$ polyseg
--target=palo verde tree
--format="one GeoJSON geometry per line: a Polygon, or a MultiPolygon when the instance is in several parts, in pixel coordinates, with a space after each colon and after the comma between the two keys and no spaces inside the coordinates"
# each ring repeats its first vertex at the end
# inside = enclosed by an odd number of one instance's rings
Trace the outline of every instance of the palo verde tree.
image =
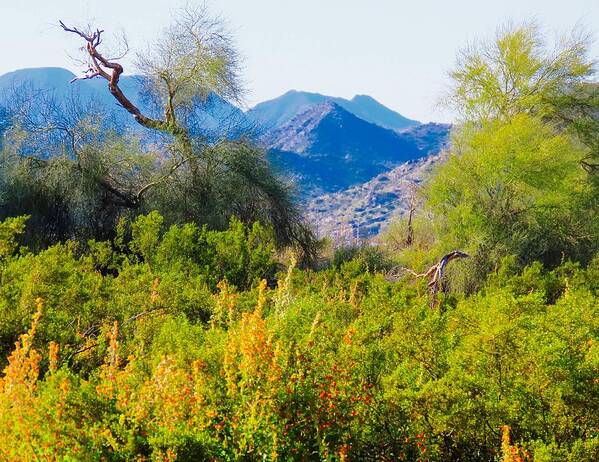
{"type": "Polygon", "coordinates": [[[166,28],[159,40],[147,50],[137,55],[136,70],[141,77],[145,93],[154,105],[163,108],[163,117],[153,118],[143,113],[120,88],[119,80],[125,69],[117,60],[105,56],[98,50],[102,43],[104,30],[97,29],[93,31],[85,32],[75,27],[69,27],[60,21],[63,30],[77,35],[85,41],[84,49],[87,56],[87,69],[82,75],[73,80],[103,78],[108,82],[108,89],[121,106],[134,117],[135,121],[144,127],[172,135],[178,143],[178,150],[182,155],[180,163],[194,162],[193,147],[189,129],[178,117],[193,108],[198,99],[205,100],[213,93],[227,100],[238,101],[242,91],[239,78],[238,57],[228,33],[219,19],[209,15],[203,5],[199,8],[185,8],[170,27],[166,28]]]}
{"type": "Polygon", "coordinates": [[[506,120],[523,113],[540,118],[557,131],[569,131],[589,148],[580,162],[586,170],[596,174],[598,169],[599,145],[596,134],[599,130],[599,86],[593,80],[596,70],[596,62],[589,57],[591,36],[576,28],[570,34],[563,36],[552,46],[547,43],[539,26],[533,23],[518,26],[508,25],[500,28],[494,40],[478,42],[461,50],[458,54],[456,67],[450,73],[452,83],[444,102],[468,123],[480,124],[492,120],[506,120]]]}
{"type": "MultiPolygon", "coordinates": [[[[217,139],[203,136],[197,126],[197,114],[213,99],[238,102],[243,92],[239,75],[238,56],[230,36],[221,20],[210,15],[205,7],[184,9],[153,45],[136,57],[135,70],[142,87],[143,105],[137,103],[134,95],[127,94],[119,84],[124,68],[120,61],[128,50],[126,43],[115,59],[110,51],[102,52],[105,31],[72,27],[60,22],[62,29],[84,40],[85,72],[72,81],[97,78],[106,80],[108,91],[141,128],[141,143],[137,143],[135,131],[127,130],[125,120],[102,106],[88,107],[67,104],[47,105],[40,111],[19,110],[20,118],[12,135],[20,138],[20,151],[8,153],[2,163],[2,169],[22,170],[24,185],[19,191],[39,191],[42,196],[56,189],[45,184],[47,178],[69,178],[68,182],[56,182],[60,190],[47,202],[68,208],[72,197],[81,197],[79,205],[87,203],[84,196],[63,189],[66,183],[79,191],[83,183],[94,195],[95,211],[85,215],[107,223],[107,229],[113,229],[115,221],[124,212],[138,214],[158,209],[169,223],[193,222],[221,229],[226,228],[232,214],[246,222],[259,221],[273,227],[280,245],[299,244],[304,253],[312,254],[312,234],[304,224],[292,200],[292,188],[272,171],[263,151],[251,143],[248,137],[231,138],[225,135],[217,139]],[[93,126],[92,119],[108,120],[93,126]],[[48,143],[39,147],[39,139],[48,143]],[[34,186],[31,179],[39,179],[34,186]]],[[[58,240],[78,234],[61,232],[55,234],[58,240]]],[[[80,217],[82,213],[66,211],[63,216],[80,217]]],[[[9,191],[8,196],[19,196],[19,192],[9,191]]],[[[39,196],[28,202],[40,203],[39,196]]],[[[32,105],[15,104],[22,109],[32,105]]]]}
{"type": "Polygon", "coordinates": [[[446,102],[462,117],[462,123],[454,130],[449,160],[438,169],[425,191],[426,205],[436,231],[436,245],[445,251],[461,247],[472,256],[467,263],[471,270],[464,287],[476,287],[488,272],[497,266],[503,257],[513,254],[522,265],[538,260],[551,267],[566,259],[587,262],[596,250],[599,237],[598,195],[593,185],[593,141],[583,136],[597,121],[597,106],[592,117],[588,109],[593,103],[591,78],[594,72],[594,64],[588,57],[589,40],[582,34],[573,34],[561,40],[551,50],[544,42],[539,28],[533,25],[502,28],[494,40],[474,45],[460,52],[456,68],[450,74],[453,82],[446,102]],[[567,122],[565,114],[569,114],[573,119],[567,122]]]}

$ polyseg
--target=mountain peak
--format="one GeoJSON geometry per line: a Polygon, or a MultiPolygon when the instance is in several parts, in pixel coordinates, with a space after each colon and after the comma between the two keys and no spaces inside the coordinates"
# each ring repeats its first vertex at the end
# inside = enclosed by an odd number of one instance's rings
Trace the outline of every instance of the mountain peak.
{"type": "Polygon", "coordinates": [[[315,105],[306,110],[304,113],[298,115],[297,117],[300,117],[308,115],[319,115],[324,116],[332,112],[340,112],[349,113],[333,100],[327,100],[323,102],[315,105]]]}
{"type": "Polygon", "coordinates": [[[356,102],[365,101],[372,102],[376,102],[378,103],[374,98],[368,95],[362,94],[356,94],[351,100],[351,101],[356,102]]]}
{"type": "Polygon", "coordinates": [[[32,68],[23,68],[14,70],[0,76],[2,78],[10,78],[15,76],[24,75],[30,76],[39,75],[64,76],[70,77],[74,77],[74,74],[70,71],[64,68],[58,67],[34,67],[32,68]]]}
{"type": "Polygon", "coordinates": [[[265,141],[268,146],[281,150],[303,153],[311,143],[312,135],[324,118],[333,113],[338,113],[341,111],[352,117],[354,117],[330,99],[323,102],[309,106],[304,110],[282,125],[269,133],[265,141]]]}
{"type": "Polygon", "coordinates": [[[270,150],[270,158],[277,167],[286,172],[293,172],[296,178],[300,178],[304,191],[312,196],[325,192],[338,191],[363,182],[402,163],[424,157],[428,151],[427,139],[421,139],[409,134],[402,134],[367,121],[357,116],[338,103],[335,98],[311,106],[276,129],[267,133],[263,140],[265,144],[270,150]]]}
{"type": "Polygon", "coordinates": [[[325,118],[329,114],[341,111],[348,112],[332,101],[327,100],[327,101],[309,106],[302,112],[298,114],[289,121],[280,127],[279,130],[288,130],[291,128],[296,127],[301,130],[308,131],[313,128],[325,118]]]}
{"type": "Polygon", "coordinates": [[[23,84],[31,84],[32,86],[42,88],[59,86],[64,87],[69,85],[69,81],[76,75],[66,69],[58,67],[41,67],[39,68],[25,68],[6,73],[0,76],[0,89],[6,90],[12,87],[17,87],[23,84]]]}
{"type": "Polygon", "coordinates": [[[366,121],[391,130],[400,130],[419,125],[418,121],[409,119],[383,105],[370,96],[366,95],[355,95],[351,100],[309,92],[295,90],[291,90],[278,97],[258,104],[247,113],[256,122],[264,126],[267,130],[281,127],[298,115],[308,110],[310,106],[316,105],[331,101],[352,114],[366,121]]]}

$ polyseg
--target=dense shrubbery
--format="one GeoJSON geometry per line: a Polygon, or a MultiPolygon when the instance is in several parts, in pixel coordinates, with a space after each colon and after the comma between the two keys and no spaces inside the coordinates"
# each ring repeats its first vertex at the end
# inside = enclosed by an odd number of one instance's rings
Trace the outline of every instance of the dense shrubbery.
{"type": "MultiPolygon", "coordinates": [[[[493,41],[477,43],[460,52],[455,70],[451,71],[452,85],[446,101],[462,116],[453,133],[447,161],[440,165],[430,180],[421,189],[421,203],[412,223],[414,243],[401,254],[402,263],[413,268],[425,268],[438,256],[457,248],[472,256],[449,282],[453,290],[473,292],[482,286],[489,272],[496,270],[503,258],[514,255],[521,268],[538,260],[549,269],[567,260],[587,262],[599,251],[599,165],[597,161],[597,134],[599,130],[599,87],[593,80],[595,65],[588,55],[589,44],[584,35],[575,33],[563,38],[553,47],[547,46],[542,33],[534,24],[502,28],[493,41]]],[[[404,219],[390,228],[386,241],[394,247],[404,247],[407,225],[404,219]]]]}
{"type": "Polygon", "coordinates": [[[536,263],[519,272],[513,259],[506,259],[478,294],[465,298],[448,297],[438,309],[430,310],[425,286],[405,280],[390,284],[378,273],[354,269],[364,264],[360,257],[319,273],[288,268],[273,289],[262,278],[272,278],[275,267],[271,233],[260,226],[247,227],[234,220],[226,232],[211,232],[189,225],[161,230],[161,217],[154,213],[120,225],[114,242],[92,242],[85,248],[70,242],[33,254],[15,245],[23,220],[11,220],[0,225],[0,334],[4,372],[0,381],[0,455],[4,460],[133,460],[240,460],[495,460],[529,454],[539,461],[593,461],[599,456],[598,409],[599,258],[585,269],[568,262],[547,273],[536,263]],[[502,426],[510,426],[513,445],[501,439],[502,426]]]}

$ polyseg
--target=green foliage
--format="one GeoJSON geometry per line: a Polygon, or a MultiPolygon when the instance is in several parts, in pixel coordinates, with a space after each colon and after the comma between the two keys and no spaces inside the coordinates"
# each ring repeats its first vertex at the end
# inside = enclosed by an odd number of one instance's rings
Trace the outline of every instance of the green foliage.
{"type": "Polygon", "coordinates": [[[151,263],[158,246],[163,222],[163,218],[158,212],[154,211],[146,215],[139,216],[131,225],[131,240],[129,244],[131,251],[139,255],[146,262],[151,263]]]}
{"type": "Polygon", "coordinates": [[[25,217],[10,218],[0,222],[0,263],[12,255],[17,247],[17,237],[24,233],[26,221],[30,217],[24,216],[25,217]]]}
{"type": "Polygon", "coordinates": [[[188,274],[201,275],[206,283],[215,290],[218,282],[225,280],[239,288],[248,288],[265,278],[272,280],[276,269],[274,258],[275,246],[275,239],[272,231],[257,222],[250,226],[245,225],[239,220],[232,216],[228,229],[221,231],[211,231],[204,227],[200,229],[191,223],[181,226],[173,225],[163,235],[162,230],[163,217],[155,211],[147,215],[140,215],[131,225],[131,239],[128,249],[138,258],[157,270],[166,272],[177,270],[188,274]]]}
{"type": "Polygon", "coordinates": [[[550,117],[560,110],[559,102],[561,97],[588,81],[594,72],[594,63],[588,56],[590,37],[579,31],[574,31],[568,36],[561,37],[554,48],[547,44],[539,27],[533,23],[518,25],[508,25],[500,28],[494,40],[486,42],[481,41],[461,51],[458,56],[457,67],[450,73],[453,83],[447,102],[467,119],[475,122],[499,119],[505,120],[523,112],[541,117],[550,117]]]}
{"type": "Polygon", "coordinates": [[[538,261],[521,270],[515,256],[506,257],[477,294],[445,300],[438,309],[430,309],[426,289],[407,280],[389,283],[358,256],[319,273],[291,268],[271,290],[261,279],[272,270],[273,233],[258,225],[249,228],[233,218],[227,231],[213,232],[190,224],[163,229],[160,215],[150,214],[120,225],[119,241],[91,243],[87,248],[69,242],[37,253],[10,253],[0,271],[0,334],[5,368],[0,378],[0,457],[9,460],[205,460],[453,460],[492,461],[504,454],[530,454],[536,460],[594,461],[597,456],[599,335],[599,256],[586,267],[567,262],[548,272],[538,261]],[[237,291],[225,278],[242,288],[237,291]]]}
{"type": "Polygon", "coordinates": [[[461,248],[475,256],[474,262],[484,274],[503,256],[516,254],[522,263],[540,260],[549,265],[555,265],[565,256],[581,260],[588,259],[596,247],[599,237],[599,218],[594,209],[587,206],[592,202],[593,188],[585,181],[586,173],[577,165],[582,151],[566,135],[555,134],[539,120],[525,115],[519,115],[507,122],[495,122],[473,131],[466,129],[454,139],[456,153],[439,170],[428,186],[427,205],[436,217],[435,225],[440,243],[445,249],[461,248]]]}
{"type": "MultiPolygon", "coordinates": [[[[462,124],[454,128],[448,161],[439,166],[422,192],[424,209],[414,221],[415,243],[408,247],[400,246],[397,259],[407,266],[420,270],[426,268],[448,251],[459,249],[471,255],[458,271],[453,267],[448,268],[446,287],[456,291],[473,291],[482,286],[488,274],[499,267],[503,258],[513,256],[519,268],[539,260],[545,267],[554,267],[566,260],[587,263],[599,249],[598,188],[592,160],[595,155],[593,132],[596,127],[598,105],[593,82],[594,64],[588,57],[589,39],[584,34],[574,33],[560,40],[553,51],[547,46],[538,27],[529,25],[503,27],[493,41],[478,43],[461,52],[456,68],[451,73],[453,84],[446,102],[463,116],[462,124]]],[[[399,223],[388,233],[387,242],[393,245],[397,231],[403,225],[399,223]]]]}
{"type": "MultiPolygon", "coordinates": [[[[30,154],[41,140],[25,130],[14,131],[15,143],[4,149],[0,173],[0,204],[3,216],[31,213],[31,218],[7,218],[0,226],[0,460],[138,460],[143,461],[250,460],[551,461],[592,462],[599,458],[599,248],[596,184],[589,174],[594,115],[586,113],[592,91],[573,98],[593,69],[585,58],[585,40],[568,41],[554,56],[544,52],[535,27],[503,31],[494,45],[468,51],[456,73],[454,100],[468,120],[455,135],[450,159],[436,174],[425,191],[426,213],[414,218],[414,240],[409,246],[396,239],[408,229],[400,223],[388,236],[388,247],[399,242],[397,260],[417,270],[453,247],[468,251],[473,257],[448,267],[442,288],[465,289],[441,296],[439,305],[431,310],[427,287],[407,277],[391,284],[381,273],[391,265],[379,246],[339,248],[326,271],[297,270],[294,257],[286,273],[276,275],[275,244],[299,242],[306,257],[314,250],[311,234],[297,219],[285,185],[271,175],[261,152],[241,141],[206,146],[177,130],[174,111],[165,123],[183,139],[188,168],[180,170],[147,154],[137,157],[130,142],[87,126],[87,141],[70,153],[44,160],[30,154]],[[22,236],[34,246],[17,248],[22,236]]],[[[172,101],[185,107],[189,91],[212,87],[211,71],[172,101]]],[[[185,79],[185,62],[178,62],[177,72],[185,79]]]]}
{"type": "Polygon", "coordinates": [[[340,247],[335,250],[330,262],[332,267],[343,272],[351,272],[354,276],[364,272],[371,271],[375,272],[390,268],[390,262],[384,252],[380,249],[370,245],[366,244],[364,245],[347,245],[340,247]]]}
{"type": "MultiPolygon", "coordinates": [[[[162,217],[156,213],[138,217],[130,226],[130,233],[124,230],[125,224],[121,224],[121,232],[132,235],[130,241],[119,251],[116,242],[91,242],[88,253],[82,253],[81,247],[72,242],[56,245],[38,253],[26,253],[20,256],[6,255],[1,277],[0,294],[0,357],[6,357],[20,333],[24,331],[36,299],[43,298],[48,319],[37,335],[44,341],[51,339],[61,344],[79,367],[93,366],[94,358],[88,365],[87,350],[83,351],[101,331],[101,327],[109,318],[123,322],[153,311],[163,311],[174,314],[181,313],[194,322],[210,320],[214,302],[211,294],[219,281],[226,280],[242,289],[247,289],[262,278],[273,278],[277,267],[274,258],[274,239],[271,232],[257,223],[249,227],[234,218],[226,232],[199,230],[195,225],[173,226],[163,234],[161,230],[162,217]]],[[[0,222],[0,229],[6,237],[0,241],[1,247],[14,251],[14,235],[23,231],[25,217],[0,222]]]]}
{"type": "Polygon", "coordinates": [[[41,247],[73,238],[84,240],[92,238],[103,240],[111,237],[117,220],[134,206],[131,197],[153,175],[152,166],[156,161],[156,153],[141,153],[135,138],[127,139],[107,129],[99,135],[99,126],[86,124],[82,121],[73,128],[81,142],[74,153],[67,151],[64,143],[42,138],[36,131],[29,132],[14,129],[10,133],[11,142],[0,153],[0,218],[26,214],[30,215],[30,226],[24,238],[27,243],[41,247]]]}

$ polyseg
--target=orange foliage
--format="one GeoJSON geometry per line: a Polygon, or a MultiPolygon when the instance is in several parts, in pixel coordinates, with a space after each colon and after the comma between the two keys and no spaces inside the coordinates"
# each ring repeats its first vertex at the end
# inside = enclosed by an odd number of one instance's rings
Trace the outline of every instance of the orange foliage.
{"type": "Polygon", "coordinates": [[[41,356],[32,346],[35,334],[42,314],[43,302],[40,297],[36,301],[36,311],[33,316],[31,328],[27,333],[21,335],[15,346],[15,349],[8,358],[8,364],[4,370],[4,377],[0,379],[0,392],[7,394],[18,393],[18,389],[25,388],[29,394],[34,392],[39,374],[39,364],[41,356]]]}
{"type": "Polygon", "coordinates": [[[511,444],[510,432],[511,428],[507,425],[501,426],[502,436],[502,442],[501,446],[502,456],[501,462],[523,462],[532,461],[531,455],[523,448],[519,446],[511,444]]]}

